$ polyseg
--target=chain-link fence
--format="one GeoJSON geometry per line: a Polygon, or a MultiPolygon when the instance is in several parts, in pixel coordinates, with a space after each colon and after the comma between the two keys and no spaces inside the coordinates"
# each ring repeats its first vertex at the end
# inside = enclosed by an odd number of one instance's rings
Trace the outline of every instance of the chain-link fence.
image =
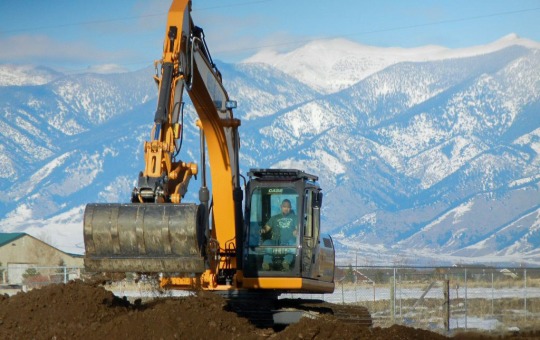
{"type": "MultiPolygon", "coordinates": [[[[387,327],[393,324],[400,324],[447,333],[457,330],[468,330],[477,329],[494,333],[512,330],[540,330],[540,268],[496,268],[472,267],[422,268],[360,267],[336,267],[336,288],[333,294],[318,295],[313,297],[330,302],[348,304],[359,304],[367,307],[371,312],[375,326],[387,327]]],[[[301,297],[291,293],[290,297],[301,297]]]]}
{"type": "Polygon", "coordinates": [[[0,267],[0,289],[8,290],[11,289],[18,289],[22,290],[31,289],[50,284],[59,283],[66,283],[70,280],[79,279],[84,268],[61,266],[42,267],[30,265],[10,265],[7,267],[0,267]]]}

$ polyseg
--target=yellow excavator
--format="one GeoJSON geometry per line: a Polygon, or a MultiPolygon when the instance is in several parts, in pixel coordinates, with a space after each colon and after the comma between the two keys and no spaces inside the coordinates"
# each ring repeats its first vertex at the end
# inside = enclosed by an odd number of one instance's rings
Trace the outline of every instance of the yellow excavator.
{"type": "Polygon", "coordinates": [[[248,173],[249,180],[242,189],[239,165],[239,140],[238,129],[241,123],[232,113],[237,103],[230,100],[222,82],[222,77],[210,55],[202,29],[194,25],[191,15],[191,0],[173,0],[168,15],[162,58],[156,65],[155,81],[158,85],[158,99],[150,141],[144,142],[145,166],[132,193],[131,204],[87,204],[84,214],[85,267],[88,272],[117,272],[160,273],[160,286],[170,289],[199,289],[217,292],[234,302],[232,309],[260,324],[276,322],[292,323],[298,314],[293,313],[284,317],[280,310],[318,311],[339,314],[370,326],[371,319],[366,309],[360,306],[352,312],[320,301],[285,299],[277,299],[281,293],[333,293],[334,287],[335,251],[331,237],[320,233],[320,214],[323,195],[316,176],[297,169],[251,169],[248,173]],[[199,165],[177,160],[182,139],[183,93],[188,93],[198,116],[197,125],[200,129],[200,174],[199,203],[183,203],[190,179],[199,173],[199,165]],[[276,236],[278,227],[267,233],[265,229],[272,216],[281,214],[281,204],[288,201],[295,231],[293,240],[281,243],[276,236]],[[211,196],[207,180],[206,152],[209,158],[211,196]],[[280,314],[284,321],[275,321],[280,314]]]}

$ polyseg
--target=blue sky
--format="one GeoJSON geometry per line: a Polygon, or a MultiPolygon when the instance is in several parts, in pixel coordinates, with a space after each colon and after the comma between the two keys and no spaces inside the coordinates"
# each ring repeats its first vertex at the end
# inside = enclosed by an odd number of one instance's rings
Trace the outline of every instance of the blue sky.
{"type": "MultiPolygon", "coordinates": [[[[379,0],[366,1],[360,0],[194,0],[192,14],[195,24],[204,29],[213,58],[227,62],[237,62],[265,48],[286,51],[316,39],[343,37],[363,44],[384,47],[414,47],[426,45],[437,45],[454,48],[487,44],[511,33],[540,42],[540,0],[501,1],[497,0],[446,0],[438,1],[416,0],[401,1],[379,0]]],[[[74,71],[97,70],[138,69],[148,66],[161,57],[161,51],[170,0],[95,0],[91,1],[71,0],[0,0],[0,63],[33,64],[74,71]]]]}

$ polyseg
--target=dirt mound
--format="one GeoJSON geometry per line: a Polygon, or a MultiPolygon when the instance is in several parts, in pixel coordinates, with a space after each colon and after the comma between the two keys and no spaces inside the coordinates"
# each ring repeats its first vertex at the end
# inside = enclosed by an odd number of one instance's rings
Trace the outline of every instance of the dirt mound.
{"type": "Polygon", "coordinates": [[[225,301],[217,295],[209,293],[202,293],[196,296],[160,299],[144,304],[137,302],[133,304],[98,286],[94,286],[80,282],[71,282],[67,284],[53,285],[8,297],[0,296],[0,339],[97,339],[103,338],[116,339],[124,338],[139,339],[205,339],[212,338],[235,339],[418,339],[444,339],[445,337],[436,333],[397,325],[387,328],[365,328],[355,325],[343,323],[329,316],[315,319],[304,318],[298,323],[290,326],[279,332],[269,329],[261,329],[257,328],[244,319],[231,312],[224,311],[225,301]]]}
{"type": "Polygon", "coordinates": [[[372,339],[380,340],[395,339],[424,339],[428,340],[447,339],[447,338],[439,334],[419,329],[396,325],[386,328],[375,327],[373,328],[367,328],[347,323],[341,322],[332,317],[326,316],[315,320],[305,318],[301,319],[299,323],[291,325],[278,334],[278,338],[281,339],[372,339]]]}
{"type": "Polygon", "coordinates": [[[0,301],[0,339],[28,339],[32,338],[47,339],[66,339],[127,338],[148,339],[153,338],[176,339],[218,338],[258,338],[252,336],[257,330],[246,320],[238,317],[234,314],[223,310],[225,301],[219,297],[209,293],[198,296],[157,300],[147,304],[131,303],[124,299],[119,298],[103,288],[88,285],[81,282],[71,282],[64,285],[51,285],[25,293],[21,293],[0,301]]]}

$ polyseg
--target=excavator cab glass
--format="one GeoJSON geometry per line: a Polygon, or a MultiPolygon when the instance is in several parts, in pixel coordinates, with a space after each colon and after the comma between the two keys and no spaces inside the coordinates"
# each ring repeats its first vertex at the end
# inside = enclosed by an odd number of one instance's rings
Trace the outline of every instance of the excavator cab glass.
{"type": "Polygon", "coordinates": [[[299,194],[295,186],[285,187],[281,186],[265,187],[254,188],[250,197],[248,246],[247,251],[248,271],[261,273],[266,272],[276,275],[291,275],[298,265],[296,260],[299,242],[301,221],[298,213],[302,206],[299,194]]]}

